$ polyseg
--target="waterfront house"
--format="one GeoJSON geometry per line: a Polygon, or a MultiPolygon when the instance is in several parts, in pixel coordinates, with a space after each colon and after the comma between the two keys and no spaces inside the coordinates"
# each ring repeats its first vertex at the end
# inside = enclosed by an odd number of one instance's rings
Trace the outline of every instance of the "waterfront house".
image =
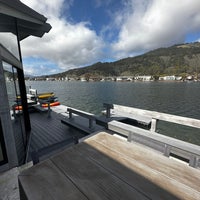
{"type": "Polygon", "coordinates": [[[116,80],[118,82],[123,82],[132,81],[132,78],[125,76],[120,76],[122,77],[117,77],[116,80]]]}
{"type": "Polygon", "coordinates": [[[137,76],[136,75],[135,80],[140,81],[149,81],[153,80],[152,76],[147,76],[143,75],[145,76],[137,76]]]}
{"type": "Polygon", "coordinates": [[[49,32],[51,28],[50,24],[46,23],[47,18],[41,15],[18,0],[0,0],[0,92],[0,155],[0,172],[14,167],[19,165],[25,159],[27,140],[31,127],[27,104],[26,93],[22,60],[21,50],[20,45],[20,41],[30,36],[42,37],[45,33],[49,32]],[[14,135],[14,132],[12,124],[12,116],[10,111],[16,99],[16,96],[20,96],[23,109],[23,119],[20,123],[18,131],[19,133],[17,139],[14,135]],[[17,149],[17,143],[23,143],[23,145],[19,152],[17,149]]]}
{"type": "Polygon", "coordinates": [[[171,76],[165,76],[159,77],[159,80],[162,81],[175,81],[176,79],[177,78],[173,75],[171,76]]]}

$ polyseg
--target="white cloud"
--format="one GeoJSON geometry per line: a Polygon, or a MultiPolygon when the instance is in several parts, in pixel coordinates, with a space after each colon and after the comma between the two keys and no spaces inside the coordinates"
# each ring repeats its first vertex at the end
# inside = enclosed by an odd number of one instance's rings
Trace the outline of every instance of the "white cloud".
{"type": "MultiPolygon", "coordinates": [[[[78,67],[96,62],[96,60],[102,57],[103,41],[98,37],[96,33],[88,28],[88,24],[85,22],[74,24],[68,22],[63,18],[61,17],[64,0],[56,0],[52,1],[46,0],[41,1],[39,0],[22,0],[22,2],[29,6],[40,13],[45,15],[48,18],[48,22],[51,24],[52,28],[49,33],[46,34],[41,38],[30,37],[21,42],[22,48],[23,57],[30,57],[28,56],[37,57],[41,57],[50,60],[54,63],[57,63],[58,67],[63,71],[72,68],[78,67]]],[[[68,1],[68,5],[65,1],[65,12],[67,12],[67,8],[69,8],[73,1],[68,1]]]]}
{"type": "Polygon", "coordinates": [[[24,66],[24,70],[28,76],[29,75],[46,75],[59,73],[58,69],[57,69],[53,67],[51,67],[53,68],[49,67],[49,63],[46,64],[46,65],[43,63],[38,62],[36,63],[33,62],[32,64],[27,64],[24,66]],[[37,66],[34,65],[38,64],[37,65],[37,66]],[[42,71],[42,74],[41,73],[42,71]]]}
{"type": "MultiPolygon", "coordinates": [[[[107,17],[107,25],[104,18],[101,30],[99,30],[100,37],[94,30],[90,29],[96,27],[88,22],[73,23],[67,19],[72,19],[68,11],[73,4],[74,0],[42,0],[20,0],[24,3],[48,18],[48,23],[52,24],[52,29],[41,38],[29,37],[21,42],[23,58],[27,59],[31,57],[39,58],[33,65],[25,61],[24,66],[25,71],[34,74],[45,73],[46,68],[40,66],[51,66],[48,70],[49,73],[57,72],[88,65],[103,60],[111,60],[136,55],[156,48],[169,46],[177,43],[181,43],[185,42],[186,36],[191,33],[197,38],[200,28],[200,11],[199,13],[200,4],[200,0],[171,0],[119,0],[120,7],[115,10],[110,7],[115,0],[94,0],[93,6],[96,6],[91,13],[96,12],[97,8],[106,9],[107,15],[102,17],[107,17]],[[43,59],[49,61],[49,63],[39,62],[43,59]]],[[[102,20],[97,18],[97,25],[102,20]]],[[[2,36],[0,40],[4,40],[2,36]]]]}
{"type": "Polygon", "coordinates": [[[112,46],[115,52],[117,57],[122,57],[126,55],[132,55],[149,50],[160,47],[165,46],[169,46],[176,43],[180,43],[184,42],[187,34],[196,31],[200,31],[200,14],[199,10],[200,6],[200,0],[185,0],[180,2],[180,0],[130,0],[126,1],[125,10],[124,8],[120,14],[119,12],[115,22],[119,27],[120,31],[118,39],[112,46]]]}

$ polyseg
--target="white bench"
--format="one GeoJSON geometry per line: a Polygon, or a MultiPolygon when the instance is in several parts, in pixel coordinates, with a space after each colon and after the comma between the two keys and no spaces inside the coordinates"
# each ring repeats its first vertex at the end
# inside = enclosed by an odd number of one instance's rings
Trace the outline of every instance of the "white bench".
{"type": "Polygon", "coordinates": [[[171,152],[172,153],[181,157],[189,160],[189,165],[196,168],[199,164],[200,160],[200,146],[196,145],[176,139],[147,130],[143,129],[123,123],[116,121],[112,121],[108,123],[108,129],[114,131],[123,135],[127,136],[129,142],[134,141],[136,141],[151,147],[153,148],[157,146],[162,151],[163,151],[164,155],[169,157],[171,152]]]}

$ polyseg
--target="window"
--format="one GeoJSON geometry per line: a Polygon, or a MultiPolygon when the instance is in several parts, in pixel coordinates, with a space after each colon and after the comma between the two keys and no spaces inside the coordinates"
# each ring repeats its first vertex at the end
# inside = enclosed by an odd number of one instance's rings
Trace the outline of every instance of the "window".
{"type": "Polygon", "coordinates": [[[2,33],[1,31],[0,36],[0,44],[1,44],[8,50],[18,59],[19,59],[19,53],[18,49],[17,38],[14,34],[10,33],[2,33]]]}

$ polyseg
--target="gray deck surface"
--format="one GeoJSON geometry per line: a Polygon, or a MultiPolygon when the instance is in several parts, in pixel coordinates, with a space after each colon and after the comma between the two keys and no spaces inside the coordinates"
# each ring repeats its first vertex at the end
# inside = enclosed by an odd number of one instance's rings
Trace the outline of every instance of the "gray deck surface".
{"type": "MultiPolygon", "coordinates": [[[[28,199],[58,199],[141,199],[145,199],[194,200],[200,199],[200,193],[199,180],[200,174],[198,170],[163,156],[141,145],[128,143],[114,137],[102,131],[101,133],[86,140],[79,144],[67,149],[53,157],[49,157],[49,159],[34,166],[29,170],[21,173],[20,180],[22,184],[21,192],[27,195],[28,199]]],[[[74,136],[80,138],[86,135],[79,130],[61,123],[61,119],[67,119],[66,107],[59,106],[55,108],[52,108],[51,117],[46,113],[35,112],[30,114],[30,117],[32,126],[30,151],[41,149],[69,139],[74,136]]],[[[72,121],[87,127],[89,122],[81,117],[75,116],[72,121]]],[[[13,189],[16,192],[18,185],[13,189]]]]}
{"type": "Polygon", "coordinates": [[[128,200],[146,200],[150,199],[157,200],[195,200],[200,199],[200,171],[170,159],[140,145],[128,143],[105,132],[101,132],[83,142],[68,149],[47,160],[36,165],[22,172],[19,177],[21,198],[30,200],[43,199],[67,199],[71,200],[80,199],[103,199],[107,200],[111,199],[128,200]]]}
{"type": "MultiPolygon", "coordinates": [[[[79,138],[83,138],[87,135],[85,133],[73,127],[65,125],[66,124],[61,123],[61,119],[67,120],[67,115],[66,113],[67,107],[62,105],[52,108],[51,117],[48,117],[48,112],[31,112],[30,117],[32,130],[31,131],[31,142],[30,146],[29,153],[34,150],[38,150],[61,142],[66,141],[71,138],[75,136],[79,138]]],[[[17,177],[18,178],[19,171],[21,171],[21,167],[19,168],[16,167],[6,172],[0,174],[0,199],[15,200],[19,200],[19,193],[17,177]]],[[[22,135],[20,121],[23,120],[22,115],[18,115],[16,119],[12,121],[13,123],[13,128],[15,136],[17,152],[20,165],[24,163],[25,157],[25,148],[24,141],[25,135],[22,135]]],[[[83,126],[83,125],[88,126],[88,122],[81,117],[76,116],[73,118],[74,122],[79,123],[83,126]]],[[[30,162],[30,153],[28,159],[30,162]]],[[[59,149],[59,144],[58,147],[59,149]]],[[[28,164],[29,165],[32,163],[28,164]]]]}
{"type": "MultiPolygon", "coordinates": [[[[81,138],[87,135],[88,134],[71,126],[61,123],[61,119],[64,120],[68,120],[68,116],[65,111],[68,110],[66,106],[61,105],[53,108],[52,109],[50,117],[48,117],[48,113],[46,112],[31,112],[30,114],[31,128],[32,126],[31,133],[30,132],[31,138],[29,148],[29,155],[28,159],[30,162],[30,152],[35,151],[57,144],[59,149],[59,145],[58,143],[65,141],[67,143],[69,139],[69,143],[73,143],[70,140],[73,137],[81,138]]],[[[15,131],[16,145],[20,164],[24,164],[23,163],[25,159],[25,147],[23,143],[23,137],[20,130],[20,123],[19,123],[22,117],[18,116],[16,120],[14,121],[13,122],[13,126],[15,131]]],[[[79,124],[86,127],[88,126],[88,120],[78,116],[74,116],[72,122],[76,123],[74,124],[79,124]]],[[[95,125],[95,130],[99,130],[103,128],[97,125],[95,125]]]]}
{"type": "Polygon", "coordinates": [[[80,138],[85,136],[85,134],[80,132],[73,128],[62,124],[61,119],[65,118],[60,114],[54,113],[56,112],[51,112],[51,117],[47,117],[47,113],[33,113],[30,115],[31,121],[32,130],[31,132],[32,136],[31,141],[31,149],[37,150],[48,146],[71,138],[76,135],[79,139],[80,138]]]}

